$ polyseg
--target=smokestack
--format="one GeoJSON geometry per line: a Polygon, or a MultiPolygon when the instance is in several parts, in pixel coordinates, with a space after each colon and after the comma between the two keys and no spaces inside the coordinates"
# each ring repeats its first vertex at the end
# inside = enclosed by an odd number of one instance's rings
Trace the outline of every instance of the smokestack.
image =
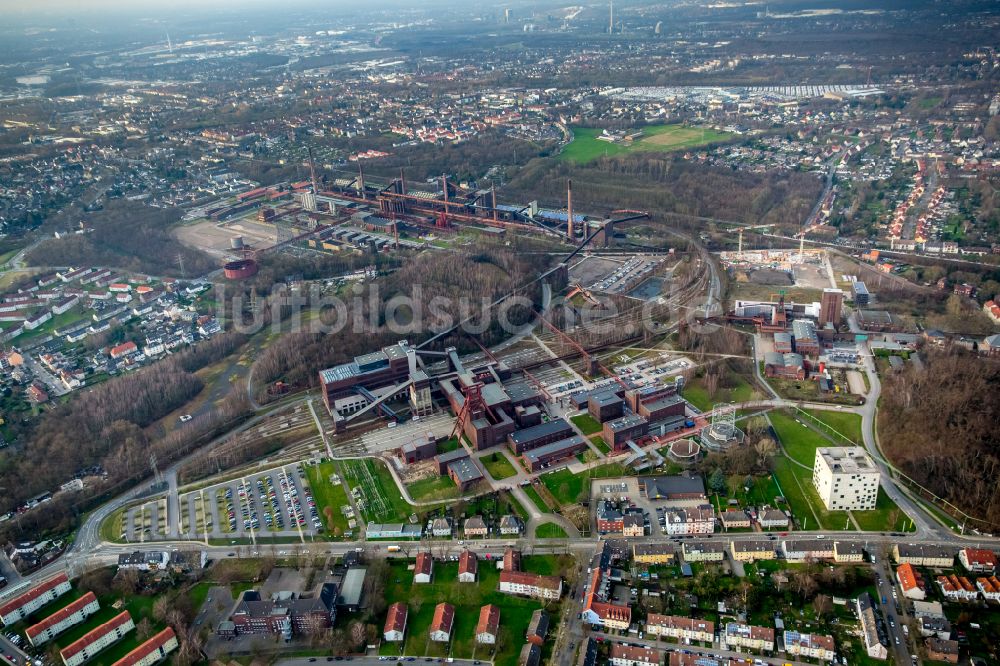
{"type": "Polygon", "coordinates": [[[492,205],[493,213],[493,218],[494,222],[498,221],[498,215],[496,197],[495,186],[494,182],[491,186],[492,205]]]}
{"type": "Polygon", "coordinates": [[[360,195],[361,195],[362,199],[366,199],[366,191],[363,171],[363,167],[360,160],[358,161],[359,171],[359,179],[358,179],[360,195]]]}
{"type": "Polygon", "coordinates": [[[567,231],[567,235],[571,243],[574,239],[574,220],[573,215],[572,192],[572,183],[571,179],[568,179],[567,184],[567,210],[568,214],[567,231]]]}
{"type": "Polygon", "coordinates": [[[444,198],[444,210],[446,217],[449,212],[449,198],[447,176],[445,175],[441,175],[444,198]]]}
{"type": "Polygon", "coordinates": [[[613,0],[609,0],[609,34],[613,34],[614,30],[614,25],[613,4],[613,0]]]}
{"type": "Polygon", "coordinates": [[[406,188],[405,181],[404,172],[402,168],[400,168],[400,192],[402,195],[406,195],[406,188]]]}

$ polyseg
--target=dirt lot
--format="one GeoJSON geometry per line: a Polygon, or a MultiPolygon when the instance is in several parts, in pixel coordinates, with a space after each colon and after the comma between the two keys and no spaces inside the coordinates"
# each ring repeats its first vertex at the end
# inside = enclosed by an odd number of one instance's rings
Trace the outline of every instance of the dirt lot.
{"type": "Polygon", "coordinates": [[[225,256],[231,252],[231,239],[241,235],[246,245],[259,249],[271,247],[276,243],[276,233],[273,226],[258,223],[251,219],[245,218],[223,223],[206,220],[194,224],[181,226],[174,231],[177,238],[184,244],[204,251],[217,256],[225,256]]]}

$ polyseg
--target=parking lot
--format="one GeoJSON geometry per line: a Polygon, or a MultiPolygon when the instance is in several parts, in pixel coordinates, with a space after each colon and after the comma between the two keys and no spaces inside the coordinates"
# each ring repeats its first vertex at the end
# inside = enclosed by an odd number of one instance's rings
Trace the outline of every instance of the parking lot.
{"type": "Polygon", "coordinates": [[[131,508],[126,512],[123,537],[130,542],[145,542],[164,538],[168,535],[167,520],[179,520],[179,537],[199,540],[268,537],[302,537],[322,532],[323,524],[303,470],[299,464],[291,464],[227,481],[179,495],[180,517],[168,516],[166,499],[162,498],[131,508]]]}

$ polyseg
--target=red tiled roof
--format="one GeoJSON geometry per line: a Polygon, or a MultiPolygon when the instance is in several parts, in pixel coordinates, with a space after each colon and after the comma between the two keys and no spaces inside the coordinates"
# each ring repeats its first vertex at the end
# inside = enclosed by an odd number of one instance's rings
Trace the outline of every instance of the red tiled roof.
{"type": "Polygon", "coordinates": [[[0,616],[5,616],[19,609],[28,603],[36,599],[64,582],[68,582],[68,578],[64,572],[38,585],[0,607],[0,616]]]}
{"type": "Polygon", "coordinates": [[[414,574],[424,573],[428,575],[432,573],[433,563],[433,559],[430,553],[422,552],[416,555],[414,574]]]}
{"type": "Polygon", "coordinates": [[[495,635],[498,631],[500,619],[500,610],[496,605],[491,604],[482,606],[477,627],[476,634],[489,633],[495,635]]]}
{"type": "Polygon", "coordinates": [[[69,658],[80,652],[88,646],[94,643],[118,627],[123,625],[131,619],[128,610],[123,612],[101,625],[92,630],[79,639],[62,649],[60,653],[64,660],[69,658]]]}
{"type": "Polygon", "coordinates": [[[396,602],[389,607],[386,622],[384,628],[384,632],[394,631],[398,631],[402,632],[405,628],[408,613],[408,609],[405,603],[401,602],[396,602]]]}
{"type": "Polygon", "coordinates": [[[453,622],[455,610],[453,606],[447,603],[440,603],[436,606],[430,630],[431,632],[440,631],[450,633],[453,622]]]}
{"type": "Polygon", "coordinates": [[[72,616],[88,605],[98,600],[93,592],[88,592],[78,599],[34,625],[27,628],[25,633],[30,637],[34,637],[40,634],[47,629],[72,616]]]}
{"type": "Polygon", "coordinates": [[[897,568],[897,575],[901,588],[905,591],[917,588],[922,588],[922,581],[919,574],[910,563],[904,563],[897,568]]]}
{"type": "Polygon", "coordinates": [[[970,548],[964,548],[965,560],[971,565],[984,565],[997,566],[997,558],[995,553],[989,550],[970,548]]]}
{"type": "Polygon", "coordinates": [[[478,561],[476,555],[470,551],[465,550],[460,554],[459,567],[459,574],[466,573],[476,574],[478,565],[478,561]]]}
{"type": "Polygon", "coordinates": [[[133,666],[167,643],[171,638],[175,638],[175,634],[172,628],[167,627],[129,653],[124,657],[113,664],[113,666],[133,666]]]}
{"type": "Polygon", "coordinates": [[[503,571],[500,576],[500,582],[524,585],[547,589],[558,589],[561,584],[561,578],[553,576],[547,576],[530,573],[515,571],[503,571]]]}

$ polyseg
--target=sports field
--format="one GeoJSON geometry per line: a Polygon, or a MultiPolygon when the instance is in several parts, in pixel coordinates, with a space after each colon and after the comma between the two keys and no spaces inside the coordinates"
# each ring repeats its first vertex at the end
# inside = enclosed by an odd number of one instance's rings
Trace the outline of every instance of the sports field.
{"type": "Polygon", "coordinates": [[[615,143],[599,140],[603,130],[597,128],[573,127],[574,140],[560,153],[560,159],[571,161],[578,164],[586,163],[602,156],[616,156],[640,150],[666,152],[700,146],[729,139],[732,135],[730,133],[676,124],[644,126],[642,136],[630,143],[615,143]]]}

